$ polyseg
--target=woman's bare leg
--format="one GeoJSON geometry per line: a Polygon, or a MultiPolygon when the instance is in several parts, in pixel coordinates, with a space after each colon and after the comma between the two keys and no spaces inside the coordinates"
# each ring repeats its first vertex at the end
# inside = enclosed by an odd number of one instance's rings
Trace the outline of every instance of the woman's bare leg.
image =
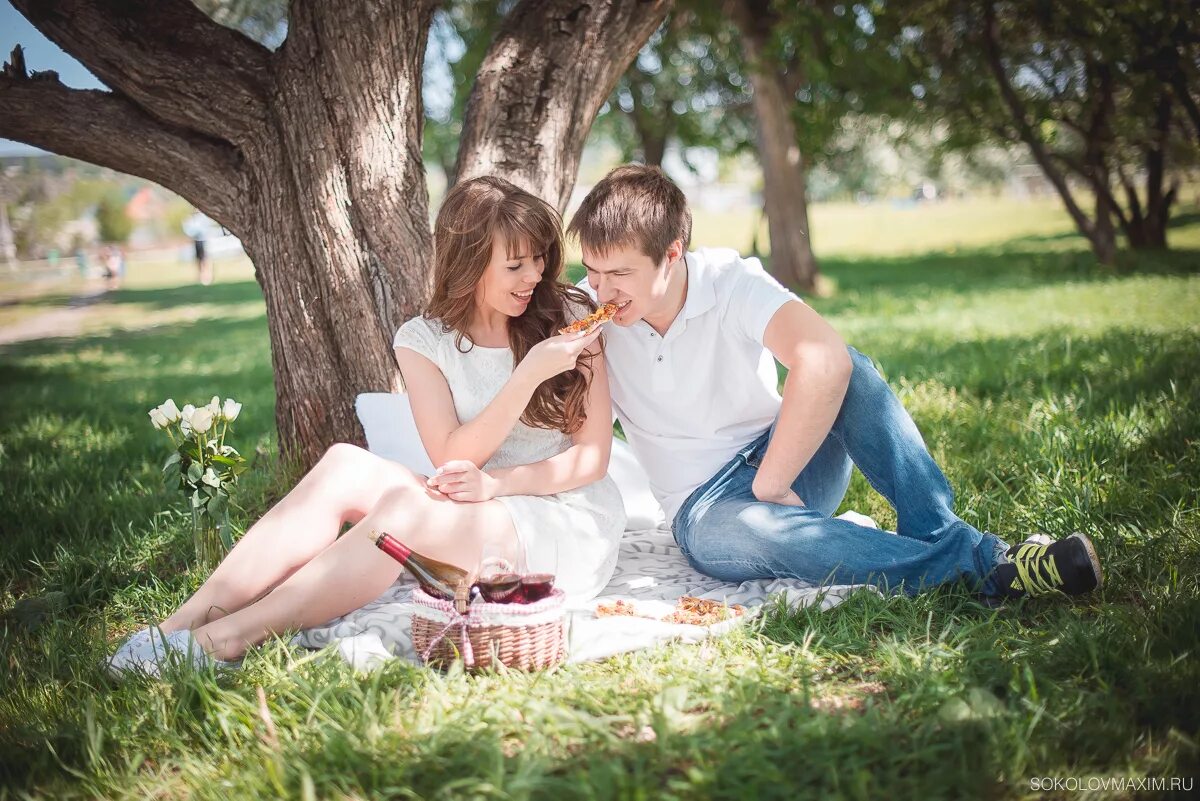
{"type": "Polygon", "coordinates": [[[508,509],[499,502],[463,503],[433,496],[420,486],[403,486],[387,491],[376,506],[358,524],[260,600],[232,614],[194,630],[196,641],[217,659],[237,659],[247,648],[283,631],[310,627],[357,609],[379,596],[397,578],[403,567],[372,545],[367,536],[372,529],[385,530],[415,551],[430,558],[472,569],[478,564],[485,542],[494,541],[505,546],[514,560],[520,545],[508,509]]]}
{"type": "Polygon", "coordinates": [[[241,608],[263,596],[334,542],[344,522],[358,522],[388,490],[401,486],[418,486],[424,479],[406,468],[353,445],[341,443],[333,445],[298,484],[246,532],[202,586],[176,611],[159,625],[166,632],[197,627],[241,608]]]}

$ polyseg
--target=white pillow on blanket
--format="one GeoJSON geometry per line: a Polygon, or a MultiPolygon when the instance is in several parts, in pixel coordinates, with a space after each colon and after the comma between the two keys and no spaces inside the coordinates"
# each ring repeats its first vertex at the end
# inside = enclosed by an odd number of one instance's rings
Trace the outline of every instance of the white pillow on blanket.
{"type": "MultiPolygon", "coordinates": [[[[364,430],[369,450],[373,453],[401,464],[418,473],[429,475],[435,470],[420,440],[406,393],[363,393],[356,397],[356,411],[364,430]]],[[[623,500],[627,518],[626,531],[634,531],[666,527],[665,514],[649,489],[648,478],[634,457],[631,449],[624,441],[614,438],[608,473],[617,485],[623,500]]]]}

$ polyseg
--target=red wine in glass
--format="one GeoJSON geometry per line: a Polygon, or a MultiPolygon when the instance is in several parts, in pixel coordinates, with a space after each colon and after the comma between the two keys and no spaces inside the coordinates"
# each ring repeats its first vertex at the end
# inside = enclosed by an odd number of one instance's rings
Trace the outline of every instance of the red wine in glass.
{"type": "Polygon", "coordinates": [[[482,577],[476,582],[483,600],[492,603],[507,603],[519,601],[519,592],[522,586],[521,576],[515,573],[499,573],[482,577]]]}
{"type": "Polygon", "coordinates": [[[554,575],[547,573],[531,573],[520,577],[520,602],[527,603],[532,603],[543,599],[550,595],[553,589],[554,575]]]}

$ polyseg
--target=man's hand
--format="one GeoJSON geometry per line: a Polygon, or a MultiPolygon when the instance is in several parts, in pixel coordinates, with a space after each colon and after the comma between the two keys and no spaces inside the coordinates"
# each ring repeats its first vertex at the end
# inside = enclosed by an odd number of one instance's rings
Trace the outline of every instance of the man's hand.
{"type": "Polygon", "coordinates": [[[765,482],[761,482],[756,478],[752,486],[753,495],[761,502],[766,502],[789,506],[796,506],[805,507],[806,505],[788,485],[781,488],[771,487],[765,482]]]}
{"type": "Polygon", "coordinates": [[[427,480],[426,485],[431,490],[439,493],[452,500],[462,502],[480,502],[494,499],[499,489],[499,481],[481,470],[468,460],[453,460],[441,466],[434,475],[427,480]]]}

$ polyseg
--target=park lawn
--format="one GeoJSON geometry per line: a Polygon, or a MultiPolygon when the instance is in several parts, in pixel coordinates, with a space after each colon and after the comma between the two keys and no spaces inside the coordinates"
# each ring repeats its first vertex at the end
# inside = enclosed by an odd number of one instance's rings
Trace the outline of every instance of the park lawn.
{"type": "MultiPolygon", "coordinates": [[[[204,674],[112,684],[98,665],[127,632],[174,609],[204,578],[187,567],[190,544],[181,506],[159,483],[165,439],[151,429],[144,411],[167,397],[202,402],[215,393],[245,402],[235,441],[256,458],[236,520],[243,527],[289,484],[274,454],[270,358],[257,285],[232,273],[210,289],[135,279],[103,311],[122,327],[0,349],[0,601],[4,671],[0,672],[0,798],[184,797],[625,798],[1042,798],[1033,778],[1194,777],[1200,767],[1200,507],[1196,489],[1200,472],[1200,251],[1124,257],[1123,273],[1096,268],[1076,239],[1035,230],[1010,240],[887,257],[835,252],[823,266],[841,289],[835,297],[811,301],[856,347],[874,358],[911,412],[957,492],[957,512],[970,522],[1014,541],[1037,530],[1059,537],[1080,529],[1093,536],[1107,571],[1104,590],[1080,601],[1036,600],[991,611],[956,587],[907,598],[859,593],[829,612],[775,610],[743,631],[697,646],[675,646],[537,674],[443,675],[396,663],[371,676],[357,676],[333,654],[296,655],[277,642],[252,651],[242,672],[220,680],[204,674]]],[[[894,527],[894,514],[856,472],[845,504],[894,527]]],[[[1172,233],[1196,243],[1200,226],[1192,222],[1172,233]]],[[[1111,789],[1091,797],[1132,797],[1136,791],[1111,789]]]]}

